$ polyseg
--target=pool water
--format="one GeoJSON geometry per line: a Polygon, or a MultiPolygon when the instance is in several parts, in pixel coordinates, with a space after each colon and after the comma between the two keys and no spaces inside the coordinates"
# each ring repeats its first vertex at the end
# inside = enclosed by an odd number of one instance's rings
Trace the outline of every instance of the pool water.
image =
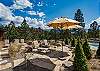
{"type": "Polygon", "coordinates": [[[91,43],[89,42],[90,49],[91,48],[96,48],[96,50],[99,46],[99,43],[91,43]]]}

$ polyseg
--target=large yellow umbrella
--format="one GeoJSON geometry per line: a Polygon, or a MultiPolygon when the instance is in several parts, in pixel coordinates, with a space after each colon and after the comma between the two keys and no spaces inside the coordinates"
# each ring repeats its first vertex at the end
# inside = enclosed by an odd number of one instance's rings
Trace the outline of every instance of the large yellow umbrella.
{"type": "Polygon", "coordinates": [[[82,26],[78,25],[73,25],[68,27],[64,27],[61,29],[67,30],[65,29],[70,29],[77,28],[75,29],[84,28],[82,26]]]}
{"type": "MultiPolygon", "coordinates": [[[[77,24],[81,23],[75,20],[69,19],[65,17],[60,17],[62,18],[58,18],[48,23],[48,26],[51,27],[56,28],[54,29],[58,28],[62,30],[62,29],[66,29],[73,28],[71,26],[79,25],[77,24]]],[[[63,51],[63,40],[62,42],[62,53],[63,51]]],[[[75,28],[76,27],[74,27],[74,28],[75,28]]]]}
{"type": "Polygon", "coordinates": [[[78,25],[76,24],[81,23],[75,20],[70,19],[63,17],[60,18],[58,18],[53,21],[49,22],[48,25],[50,27],[62,29],[64,27],[68,27],[74,25],[78,25]]]}

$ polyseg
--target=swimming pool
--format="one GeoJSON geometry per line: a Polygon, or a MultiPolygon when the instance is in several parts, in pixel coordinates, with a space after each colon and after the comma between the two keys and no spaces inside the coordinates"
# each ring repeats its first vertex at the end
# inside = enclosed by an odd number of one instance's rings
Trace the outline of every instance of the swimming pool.
{"type": "Polygon", "coordinates": [[[99,47],[99,43],[93,43],[89,42],[90,49],[91,48],[96,48],[97,49],[99,47]]]}

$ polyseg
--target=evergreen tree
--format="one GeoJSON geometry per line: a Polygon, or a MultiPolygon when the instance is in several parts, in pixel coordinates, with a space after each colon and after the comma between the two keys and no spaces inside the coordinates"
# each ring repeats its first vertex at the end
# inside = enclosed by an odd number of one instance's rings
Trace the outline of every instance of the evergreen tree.
{"type": "Polygon", "coordinates": [[[97,30],[98,28],[98,24],[95,20],[91,25],[90,23],[90,29],[92,34],[91,34],[93,39],[94,38],[95,38],[99,36],[98,34],[98,30],[97,30]]]}
{"type": "Polygon", "coordinates": [[[75,39],[73,37],[73,40],[71,42],[71,46],[74,47],[75,47],[75,39]]]}
{"type": "Polygon", "coordinates": [[[67,37],[65,40],[65,44],[69,45],[67,44],[69,44],[69,39],[67,37]]]}
{"type": "Polygon", "coordinates": [[[24,19],[23,23],[22,21],[20,28],[19,26],[20,30],[19,28],[20,35],[21,37],[19,38],[22,38],[26,40],[30,40],[32,37],[32,33],[30,28],[25,19],[24,19]]]}
{"type": "Polygon", "coordinates": [[[19,38],[17,37],[18,33],[16,29],[15,25],[12,20],[11,22],[8,26],[8,28],[6,28],[6,34],[5,34],[7,39],[9,39],[11,41],[16,38],[19,38]]]}
{"type": "Polygon", "coordinates": [[[83,45],[82,47],[85,55],[88,60],[91,59],[91,54],[92,56],[91,51],[91,50],[87,40],[86,40],[83,45]]]}
{"type": "Polygon", "coordinates": [[[97,51],[96,54],[99,58],[100,56],[100,43],[99,41],[99,46],[97,51]]]}
{"type": "Polygon", "coordinates": [[[1,23],[0,25],[0,29],[2,29],[3,31],[4,27],[1,23]]]}
{"type": "Polygon", "coordinates": [[[80,26],[85,27],[84,19],[83,14],[79,8],[75,14],[74,20],[75,19],[77,21],[81,22],[80,25],[80,26]]]}
{"type": "Polygon", "coordinates": [[[93,30],[97,30],[98,26],[98,24],[95,20],[91,25],[90,23],[90,29],[93,30]]]}
{"type": "Polygon", "coordinates": [[[78,40],[75,50],[74,65],[74,71],[89,71],[88,68],[86,57],[81,46],[80,42],[78,40]]]}

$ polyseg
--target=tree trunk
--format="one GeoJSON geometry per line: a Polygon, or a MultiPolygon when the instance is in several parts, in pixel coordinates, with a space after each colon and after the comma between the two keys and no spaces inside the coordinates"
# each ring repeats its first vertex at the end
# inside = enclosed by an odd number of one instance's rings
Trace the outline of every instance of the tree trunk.
{"type": "Polygon", "coordinates": [[[13,70],[14,66],[14,60],[12,56],[11,58],[11,65],[12,63],[11,67],[13,70]]]}

